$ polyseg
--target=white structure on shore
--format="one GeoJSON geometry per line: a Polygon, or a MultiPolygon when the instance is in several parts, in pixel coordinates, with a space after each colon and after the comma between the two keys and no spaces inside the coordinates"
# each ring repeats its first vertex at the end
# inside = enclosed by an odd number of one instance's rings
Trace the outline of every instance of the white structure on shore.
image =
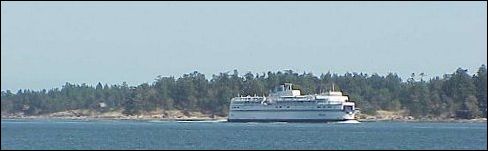
{"type": "Polygon", "coordinates": [[[238,97],[232,98],[230,105],[228,119],[229,122],[318,122],[337,121],[354,120],[357,111],[355,108],[355,103],[348,101],[348,96],[345,96],[340,92],[332,90],[325,93],[309,95],[301,95],[299,90],[292,90],[292,83],[286,83],[276,88],[274,92],[267,97],[263,96],[254,96],[238,97]]]}

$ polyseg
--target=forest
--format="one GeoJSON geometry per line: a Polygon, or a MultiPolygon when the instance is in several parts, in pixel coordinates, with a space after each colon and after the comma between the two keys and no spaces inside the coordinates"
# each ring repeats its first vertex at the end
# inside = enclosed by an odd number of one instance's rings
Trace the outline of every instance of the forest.
{"type": "Polygon", "coordinates": [[[151,83],[145,83],[135,86],[130,86],[126,83],[111,85],[99,83],[95,86],[81,84],[66,83],[60,88],[44,89],[36,91],[25,89],[13,93],[9,90],[1,91],[1,108],[2,114],[24,113],[26,115],[37,115],[77,109],[88,109],[106,112],[122,108],[124,115],[135,115],[158,109],[171,110],[199,111],[203,113],[226,116],[231,98],[239,95],[243,96],[268,95],[271,89],[280,84],[287,83],[293,83],[294,89],[300,89],[303,94],[311,94],[323,92],[331,89],[332,83],[338,89],[349,96],[351,101],[356,102],[356,106],[360,108],[362,113],[373,115],[379,110],[395,111],[404,110],[413,117],[431,117],[469,119],[482,117],[487,118],[487,80],[486,65],[481,65],[476,73],[472,75],[468,74],[468,70],[459,68],[450,74],[424,79],[425,73],[412,73],[408,79],[402,80],[396,73],[389,73],[385,75],[358,73],[354,72],[341,75],[329,72],[320,74],[318,77],[311,73],[297,73],[290,70],[254,74],[249,72],[240,77],[237,69],[230,73],[221,73],[214,75],[209,79],[203,74],[196,71],[176,78],[159,76],[151,83]],[[102,102],[105,107],[99,107],[102,102]]]}

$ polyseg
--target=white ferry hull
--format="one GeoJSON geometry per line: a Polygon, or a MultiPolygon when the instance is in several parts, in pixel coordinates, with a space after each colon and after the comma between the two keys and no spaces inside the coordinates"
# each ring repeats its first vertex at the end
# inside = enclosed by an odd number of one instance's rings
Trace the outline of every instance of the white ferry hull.
{"type": "Polygon", "coordinates": [[[292,90],[292,83],[286,83],[280,86],[267,97],[250,96],[242,97],[235,97],[231,99],[229,110],[228,121],[231,122],[318,122],[339,121],[354,120],[356,111],[354,102],[348,102],[348,96],[333,90],[325,93],[310,95],[300,95],[300,90],[292,90]]]}
{"type": "Polygon", "coordinates": [[[322,122],[337,121],[354,120],[354,113],[347,113],[341,110],[307,110],[295,111],[291,110],[267,111],[266,110],[260,111],[249,111],[235,110],[230,112],[228,119],[229,122],[322,122]]]}

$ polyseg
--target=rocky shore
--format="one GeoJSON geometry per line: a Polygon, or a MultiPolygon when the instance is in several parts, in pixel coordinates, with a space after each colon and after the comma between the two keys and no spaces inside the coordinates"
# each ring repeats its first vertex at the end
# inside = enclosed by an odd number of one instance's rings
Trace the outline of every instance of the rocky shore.
{"type": "Polygon", "coordinates": [[[122,114],[122,110],[116,110],[108,112],[103,112],[103,113],[91,110],[69,110],[71,111],[66,111],[47,114],[37,115],[33,116],[29,115],[25,115],[21,113],[11,114],[2,114],[1,118],[4,119],[59,119],[82,120],[168,120],[189,121],[196,120],[194,121],[207,120],[223,120],[227,118],[225,117],[208,114],[204,114],[200,112],[196,112],[176,110],[158,110],[150,112],[146,112],[139,115],[133,115],[131,116],[122,114]]]}
{"type": "MultiPolygon", "coordinates": [[[[2,113],[1,118],[4,119],[58,119],[81,120],[150,120],[173,121],[194,121],[217,120],[226,120],[228,117],[201,113],[202,112],[197,112],[177,110],[158,110],[150,112],[145,112],[139,115],[130,116],[122,114],[122,110],[115,110],[107,112],[99,112],[91,110],[71,110],[67,111],[31,116],[25,115],[21,113],[14,114],[10,114],[2,113]]],[[[487,118],[469,119],[440,118],[415,118],[406,114],[402,111],[397,112],[385,111],[379,110],[376,115],[361,114],[357,114],[357,120],[361,122],[391,121],[412,122],[486,122],[487,118]]]]}
{"type": "Polygon", "coordinates": [[[364,122],[385,121],[392,121],[413,122],[486,122],[487,120],[486,118],[468,119],[445,118],[435,117],[428,117],[416,118],[407,114],[405,111],[395,111],[397,112],[380,110],[378,112],[377,110],[375,115],[359,114],[356,115],[358,121],[364,122]]]}

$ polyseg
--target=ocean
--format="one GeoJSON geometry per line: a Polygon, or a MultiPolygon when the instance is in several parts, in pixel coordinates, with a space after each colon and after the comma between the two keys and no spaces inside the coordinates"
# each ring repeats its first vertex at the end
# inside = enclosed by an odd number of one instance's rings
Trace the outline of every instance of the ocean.
{"type": "Polygon", "coordinates": [[[95,120],[91,121],[75,120],[18,120],[1,120],[1,149],[112,149],[482,149],[487,150],[487,122],[469,123],[428,122],[364,122],[352,124],[348,123],[234,123],[215,121],[180,122],[176,121],[139,121],[117,120],[95,120]]]}

